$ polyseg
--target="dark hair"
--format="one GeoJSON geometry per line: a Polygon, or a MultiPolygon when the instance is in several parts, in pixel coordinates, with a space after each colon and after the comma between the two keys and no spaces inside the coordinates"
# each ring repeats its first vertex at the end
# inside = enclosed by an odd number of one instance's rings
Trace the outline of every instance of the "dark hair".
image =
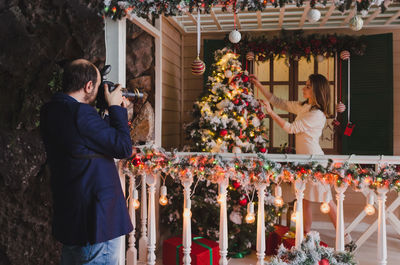
{"type": "Polygon", "coordinates": [[[316,108],[320,110],[327,116],[329,116],[330,98],[330,88],[328,80],[323,75],[319,74],[311,74],[309,77],[310,83],[312,87],[313,91],[314,100],[317,104],[311,108],[316,108]]]}
{"type": "Polygon", "coordinates": [[[91,81],[96,84],[98,76],[96,68],[93,64],[87,61],[83,60],[76,60],[67,64],[64,68],[62,83],[63,91],[64,93],[68,93],[78,91],[85,86],[87,82],[91,81]]]}

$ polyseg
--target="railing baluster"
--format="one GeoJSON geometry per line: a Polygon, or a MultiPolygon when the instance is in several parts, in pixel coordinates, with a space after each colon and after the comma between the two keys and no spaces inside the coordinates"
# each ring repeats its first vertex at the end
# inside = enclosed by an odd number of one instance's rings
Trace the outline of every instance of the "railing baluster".
{"type": "Polygon", "coordinates": [[[148,243],[147,250],[148,248],[147,259],[147,264],[150,265],[155,265],[156,259],[155,250],[156,246],[156,234],[155,201],[155,193],[156,187],[155,187],[157,180],[157,176],[155,175],[147,175],[146,177],[146,181],[149,186],[148,191],[149,195],[148,214],[148,243]]]}
{"type": "Polygon", "coordinates": [[[302,179],[297,179],[295,182],[296,196],[297,201],[296,204],[296,209],[294,209],[296,212],[296,233],[295,244],[296,248],[299,248],[303,239],[304,235],[303,220],[303,203],[304,193],[306,181],[300,180],[302,179]]]}
{"type": "Polygon", "coordinates": [[[379,265],[386,265],[387,263],[387,251],[386,218],[386,202],[388,189],[386,188],[379,188],[377,189],[378,195],[379,210],[378,223],[378,230],[377,251],[377,260],[379,265]]]}
{"type": "Polygon", "coordinates": [[[129,174],[129,191],[130,197],[128,203],[128,209],[131,220],[133,227],[133,229],[131,233],[129,233],[128,245],[128,249],[126,254],[127,262],[126,260],[127,265],[137,265],[137,250],[135,246],[135,238],[136,222],[135,209],[133,205],[133,199],[134,201],[133,195],[135,188],[135,178],[133,174],[129,174]]]}
{"type": "Polygon", "coordinates": [[[183,233],[182,237],[183,251],[183,264],[186,265],[190,265],[191,263],[191,256],[190,258],[192,240],[191,231],[191,203],[190,194],[191,190],[190,188],[192,184],[193,180],[192,178],[188,178],[183,181],[182,184],[184,187],[184,196],[183,219],[183,233]]]}
{"type": "Polygon", "coordinates": [[[222,265],[227,265],[228,263],[227,256],[228,250],[227,252],[228,246],[228,235],[227,214],[227,200],[226,202],[227,197],[227,193],[228,179],[225,179],[219,183],[219,196],[221,196],[220,207],[220,225],[219,229],[220,229],[219,237],[220,257],[219,264],[222,265]]]}
{"type": "Polygon", "coordinates": [[[141,195],[141,236],[139,240],[139,261],[145,263],[147,260],[147,247],[148,243],[147,230],[147,196],[146,192],[147,188],[146,183],[146,174],[143,173],[141,177],[142,186],[141,195]]]}
{"type": "Polygon", "coordinates": [[[265,251],[266,248],[265,243],[265,223],[264,208],[265,194],[266,184],[259,184],[257,185],[258,195],[258,199],[259,199],[258,203],[257,224],[257,265],[263,265],[264,263],[265,251]]]}
{"type": "Polygon", "coordinates": [[[341,186],[335,185],[337,204],[337,210],[336,231],[336,251],[344,251],[344,233],[345,229],[344,224],[344,218],[343,203],[345,195],[344,194],[348,186],[346,182],[342,182],[341,186]]]}

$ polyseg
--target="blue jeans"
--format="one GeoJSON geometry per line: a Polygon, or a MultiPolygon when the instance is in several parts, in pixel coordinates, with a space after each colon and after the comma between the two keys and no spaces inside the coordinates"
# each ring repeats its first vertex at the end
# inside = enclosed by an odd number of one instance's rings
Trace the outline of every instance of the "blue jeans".
{"type": "Polygon", "coordinates": [[[98,243],[91,245],[89,244],[85,246],[73,246],[63,245],[61,259],[61,265],[118,265],[120,252],[121,242],[122,237],[120,237],[104,242],[98,243]]]}

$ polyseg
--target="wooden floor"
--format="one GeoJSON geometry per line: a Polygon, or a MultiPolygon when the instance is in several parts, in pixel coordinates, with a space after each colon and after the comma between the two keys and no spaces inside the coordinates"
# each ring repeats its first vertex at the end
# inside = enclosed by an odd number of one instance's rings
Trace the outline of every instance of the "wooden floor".
{"type": "MultiPolygon", "coordinates": [[[[313,204],[313,217],[314,221],[311,229],[320,232],[321,240],[328,244],[331,248],[335,246],[335,231],[333,226],[329,221],[327,215],[323,215],[319,210],[319,204],[313,204]]],[[[351,191],[345,193],[346,195],[344,209],[346,228],[363,209],[365,205],[365,198],[362,194],[351,191]]],[[[359,265],[377,265],[377,232],[375,232],[363,245],[358,248],[355,255],[359,265]]],[[[396,232],[388,222],[387,227],[387,242],[388,256],[387,265],[395,265],[400,264],[400,235],[396,233],[396,232]]],[[[377,219],[378,215],[376,210],[376,214],[367,218],[351,233],[352,238],[356,241],[369,226],[372,223],[377,219]]],[[[229,265],[256,265],[257,260],[255,251],[248,256],[242,259],[230,259],[229,265]]],[[[396,193],[391,192],[388,197],[387,207],[396,197],[396,193]]],[[[161,253],[158,253],[157,265],[162,265],[161,257],[161,253]]],[[[399,210],[398,208],[395,215],[399,216],[399,210]]],[[[270,257],[265,257],[267,261],[270,257]]]]}

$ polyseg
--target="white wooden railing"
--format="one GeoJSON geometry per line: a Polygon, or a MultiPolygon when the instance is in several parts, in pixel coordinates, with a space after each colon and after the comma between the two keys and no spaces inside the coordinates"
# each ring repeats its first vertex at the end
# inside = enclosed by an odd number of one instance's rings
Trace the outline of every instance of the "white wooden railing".
{"type": "MultiPolygon", "coordinates": [[[[387,265],[386,218],[400,235],[400,222],[393,212],[400,204],[400,197],[396,198],[390,206],[386,208],[386,196],[389,190],[385,188],[377,188],[378,218],[360,238],[356,243],[359,246],[366,241],[371,234],[378,229],[377,252],[377,265],[387,265]]],[[[400,164],[400,156],[375,156],[311,155],[297,155],[271,154],[266,157],[273,162],[294,162],[303,163],[316,162],[324,165],[331,158],[335,163],[364,164],[377,164],[376,170],[379,170],[379,165],[390,164],[400,164]]],[[[146,175],[141,184],[148,186],[148,239],[139,241],[139,249],[147,249],[146,261],[141,258],[139,264],[154,265],[156,260],[155,251],[156,242],[155,231],[155,189],[158,176],[152,175],[146,175]],[[146,242],[146,246],[140,245],[146,242]]],[[[183,223],[183,264],[188,265],[191,261],[190,255],[191,245],[191,207],[190,192],[194,177],[189,174],[181,181],[184,188],[183,223]]],[[[339,186],[335,186],[337,203],[336,251],[344,251],[344,234],[352,231],[362,220],[366,215],[363,210],[346,229],[344,223],[343,205],[347,184],[339,186]]],[[[227,256],[228,238],[226,195],[228,183],[228,179],[224,178],[219,184],[220,220],[220,232],[219,245],[221,258],[218,264],[224,265],[228,264],[227,256]]],[[[257,217],[257,265],[264,264],[265,250],[264,197],[266,184],[259,184],[256,188],[258,192],[259,203],[257,217]]],[[[297,202],[296,207],[296,248],[303,239],[303,209],[302,202],[306,181],[298,179],[295,184],[297,202]]],[[[136,255],[137,251],[134,244],[135,228],[129,236],[127,255],[127,265],[138,265],[136,255]]],[[[220,154],[223,160],[257,158],[257,154],[220,154]]],[[[146,196],[142,196],[141,206],[142,210],[142,226],[146,226],[145,214],[146,204],[146,196]]],[[[128,203],[132,220],[135,227],[135,212],[132,206],[134,199],[131,195],[128,203]]],[[[178,157],[198,155],[204,155],[204,153],[176,153],[178,157]]],[[[146,228],[142,228],[142,238],[145,237],[146,228]]],[[[364,196],[368,196],[369,192],[364,192],[364,196]]],[[[133,189],[135,185],[131,185],[129,189],[133,189]]],[[[130,194],[133,194],[133,190],[129,190],[130,194]]],[[[131,182],[135,176],[131,176],[131,182]]]]}

